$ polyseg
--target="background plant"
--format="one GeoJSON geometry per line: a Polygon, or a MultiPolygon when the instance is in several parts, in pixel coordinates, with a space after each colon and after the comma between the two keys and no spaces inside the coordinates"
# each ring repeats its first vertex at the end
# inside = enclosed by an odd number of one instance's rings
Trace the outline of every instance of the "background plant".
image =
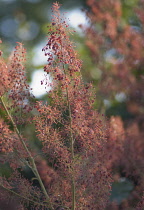
{"type": "Polygon", "coordinates": [[[91,59],[95,67],[88,71],[84,70],[84,72],[89,80],[93,80],[97,87],[97,95],[99,100],[96,104],[99,110],[104,111],[110,119],[110,125],[111,129],[110,134],[110,138],[108,150],[112,150],[110,158],[117,185],[117,191],[121,190],[119,183],[121,182],[120,178],[131,181],[132,185],[129,195],[125,201],[122,197],[125,192],[121,193],[121,200],[120,200],[114,196],[116,201],[119,205],[112,208],[116,209],[125,209],[130,208],[135,209],[137,201],[140,199],[143,192],[143,157],[144,153],[143,136],[144,109],[143,108],[143,90],[144,86],[143,75],[144,72],[143,67],[143,18],[142,14],[143,6],[143,1],[133,1],[133,4],[128,4],[123,1],[92,1],[90,0],[86,2],[89,7],[87,14],[90,22],[90,27],[83,27],[86,35],[86,46],[88,47],[91,59]],[[98,74],[100,78],[93,77],[94,74],[98,74]]]}

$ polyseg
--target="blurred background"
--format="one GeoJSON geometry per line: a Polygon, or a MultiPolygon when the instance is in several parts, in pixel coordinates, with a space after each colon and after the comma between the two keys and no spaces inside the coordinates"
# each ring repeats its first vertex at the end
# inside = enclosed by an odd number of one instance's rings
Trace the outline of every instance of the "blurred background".
{"type": "MultiPolygon", "coordinates": [[[[30,81],[33,88],[33,92],[36,97],[41,97],[45,91],[44,87],[40,86],[40,81],[43,77],[42,68],[43,64],[47,62],[41,51],[45,44],[46,44],[47,26],[51,19],[51,8],[54,1],[50,0],[0,0],[0,36],[5,46],[5,53],[8,54],[13,48],[16,44],[16,42],[22,42],[27,50],[28,56],[28,64],[29,62],[28,71],[29,83],[30,81]],[[38,82],[38,78],[40,78],[38,82]]],[[[82,0],[76,1],[77,0],[65,1],[62,0],[58,2],[63,6],[61,8],[62,12],[67,12],[66,15],[70,20],[70,26],[76,28],[77,32],[75,36],[81,37],[82,32],[77,25],[85,23],[85,15],[82,11],[86,6],[86,2],[82,0]]]]}
{"type": "MultiPolygon", "coordinates": [[[[111,129],[119,134],[119,136],[110,136],[109,138],[119,142],[119,146],[111,151],[112,145],[109,149],[110,153],[115,154],[111,161],[115,181],[113,185],[110,199],[117,202],[120,206],[119,209],[131,209],[139,200],[143,190],[144,184],[144,130],[144,11],[144,0],[100,0],[60,0],[59,3],[62,4],[61,11],[65,12],[70,21],[70,27],[76,31],[72,37],[79,55],[83,62],[82,72],[83,78],[85,82],[93,82],[96,89],[96,96],[95,107],[100,113],[105,114],[110,122],[111,129]],[[118,130],[121,125],[122,130],[118,130]]],[[[54,1],[50,0],[0,0],[0,37],[3,42],[2,49],[5,53],[4,56],[7,56],[18,42],[22,42],[27,50],[27,72],[28,80],[33,89],[33,93],[36,98],[46,100],[46,89],[40,84],[43,77],[43,65],[47,62],[41,50],[46,45],[47,26],[51,18],[51,6],[54,1]]],[[[107,209],[115,209],[112,206],[107,209]]]]}

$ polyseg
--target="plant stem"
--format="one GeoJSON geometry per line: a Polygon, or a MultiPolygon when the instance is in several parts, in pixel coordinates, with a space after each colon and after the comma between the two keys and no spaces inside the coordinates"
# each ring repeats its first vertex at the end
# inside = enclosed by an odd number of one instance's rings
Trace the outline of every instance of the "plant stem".
{"type": "Polygon", "coordinates": [[[72,163],[72,210],[75,210],[75,203],[76,203],[75,198],[76,194],[75,196],[75,184],[74,169],[74,164],[73,166],[74,162],[74,140],[72,130],[72,122],[71,109],[69,100],[69,96],[67,86],[66,89],[68,104],[69,115],[70,121],[70,132],[71,146],[72,163]]]}
{"type": "MultiPolygon", "coordinates": [[[[75,185],[75,181],[74,166],[74,156],[75,158],[74,153],[74,139],[72,129],[72,121],[71,108],[70,103],[68,89],[66,85],[66,92],[68,107],[69,116],[70,120],[70,136],[71,146],[70,151],[71,149],[72,164],[72,210],[75,210],[76,200],[76,194],[75,185]]],[[[66,72],[64,66],[63,67],[63,68],[65,76],[66,76],[66,72]]]]}
{"type": "MultiPolygon", "coordinates": [[[[31,154],[29,150],[21,136],[21,135],[17,127],[17,126],[8,110],[3,100],[2,96],[1,95],[0,100],[5,110],[7,115],[11,122],[21,143],[23,146],[23,147],[27,153],[29,157],[30,162],[32,165],[32,167],[31,168],[38,180],[42,190],[46,198],[46,200],[50,202],[50,199],[43,183],[40,176],[35,163],[34,159],[31,154]]],[[[53,209],[52,205],[51,208],[53,209]]]]}
{"type": "MultiPolygon", "coordinates": [[[[70,151],[71,149],[72,164],[72,168],[71,166],[72,172],[72,178],[71,176],[72,180],[71,180],[72,182],[72,187],[71,185],[72,189],[72,210],[75,210],[76,202],[76,192],[75,181],[74,166],[74,139],[72,129],[72,120],[71,109],[69,96],[67,84],[66,86],[66,96],[68,105],[68,109],[70,121],[70,140],[71,146],[70,151]]],[[[64,60],[63,57],[63,45],[61,42],[61,47],[62,63],[62,67],[64,72],[65,78],[66,80],[66,73],[65,66],[63,60],[64,60]]],[[[58,21],[60,24],[60,20],[58,16],[58,21]]],[[[60,36],[61,38],[61,34],[60,32],[60,36]]]]}
{"type": "Polygon", "coordinates": [[[26,197],[19,194],[12,190],[7,188],[0,184],[0,188],[1,187],[7,191],[25,200],[29,200],[28,201],[37,205],[44,206],[46,207],[48,205],[41,203],[37,202],[31,199],[27,198],[26,197]]]}

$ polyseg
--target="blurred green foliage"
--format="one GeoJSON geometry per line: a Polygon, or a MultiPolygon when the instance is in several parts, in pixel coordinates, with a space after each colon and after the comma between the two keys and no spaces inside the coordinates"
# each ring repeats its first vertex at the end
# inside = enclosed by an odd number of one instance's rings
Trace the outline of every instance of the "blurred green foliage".
{"type": "Polygon", "coordinates": [[[126,178],[122,178],[118,181],[113,183],[112,186],[112,190],[110,198],[111,201],[115,201],[118,205],[119,204],[124,200],[127,199],[130,194],[132,191],[134,187],[133,183],[127,179],[126,178]]]}
{"type": "MultiPolygon", "coordinates": [[[[0,3],[0,35],[1,39],[5,42],[7,41],[8,42],[14,46],[16,41],[17,42],[19,41],[24,43],[27,47],[31,48],[45,37],[47,32],[46,29],[47,24],[50,20],[51,16],[51,9],[52,3],[55,1],[51,0],[47,1],[48,0],[1,0],[0,3]]],[[[79,7],[84,7],[86,1],[82,0],[77,1],[75,0],[60,0],[59,3],[62,4],[62,9],[67,11],[79,7]]]]}

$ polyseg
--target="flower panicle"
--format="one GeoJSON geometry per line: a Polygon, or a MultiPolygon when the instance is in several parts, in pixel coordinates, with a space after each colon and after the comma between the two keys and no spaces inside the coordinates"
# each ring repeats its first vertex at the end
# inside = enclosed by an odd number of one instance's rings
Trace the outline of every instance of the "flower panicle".
{"type": "Polygon", "coordinates": [[[53,8],[54,13],[51,25],[48,26],[49,33],[48,34],[48,40],[46,46],[42,49],[47,57],[48,64],[44,66],[44,71],[48,74],[50,73],[52,76],[54,81],[59,82],[64,86],[68,84],[70,80],[77,77],[77,72],[80,72],[81,67],[82,63],[80,59],[79,60],[73,44],[70,40],[69,35],[70,29],[68,29],[68,25],[65,18],[61,18],[61,15],[59,11],[60,5],[56,3],[53,8]]]}

